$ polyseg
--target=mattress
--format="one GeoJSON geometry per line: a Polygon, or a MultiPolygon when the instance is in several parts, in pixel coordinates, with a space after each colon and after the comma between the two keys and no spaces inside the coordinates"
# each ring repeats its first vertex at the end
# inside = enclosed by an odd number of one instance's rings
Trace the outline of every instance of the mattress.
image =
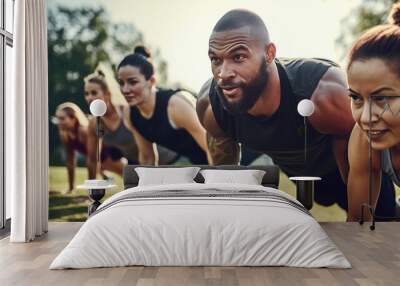
{"type": "Polygon", "coordinates": [[[137,265],[152,266],[276,266],[311,267],[350,268],[350,264],[343,254],[330,239],[318,223],[302,205],[291,196],[277,189],[255,185],[225,184],[206,184],[192,183],[188,184],[141,186],[128,189],[107,199],[83,225],[75,236],[50,265],[50,269],[112,267],[137,265]]]}

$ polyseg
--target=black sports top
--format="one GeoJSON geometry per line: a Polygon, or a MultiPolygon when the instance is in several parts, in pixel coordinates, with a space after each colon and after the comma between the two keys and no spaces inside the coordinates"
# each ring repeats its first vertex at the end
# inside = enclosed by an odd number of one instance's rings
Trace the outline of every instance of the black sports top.
{"type": "Polygon", "coordinates": [[[187,157],[193,164],[207,164],[207,158],[206,154],[188,132],[184,129],[177,129],[171,126],[167,111],[168,103],[172,95],[179,91],[177,90],[159,89],[156,93],[155,109],[151,118],[147,119],[143,117],[137,107],[130,107],[130,119],[133,125],[143,137],[150,141],[158,144],[187,157]]]}
{"type": "Polygon", "coordinates": [[[303,117],[297,112],[297,105],[300,100],[310,98],[322,77],[329,68],[335,64],[329,61],[320,59],[275,59],[279,74],[281,90],[281,99],[279,108],[272,116],[268,117],[261,116],[257,117],[246,114],[233,115],[223,108],[215,88],[216,82],[212,82],[209,93],[211,106],[217,122],[222,129],[226,132],[236,141],[251,149],[265,153],[270,156],[277,165],[288,175],[299,175],[322,176],[328,174],[337,168],[332,149],[332,136],[320,133],[307,123],[307,166],[305,166],[304,153],[304,124],[303,117]]]}

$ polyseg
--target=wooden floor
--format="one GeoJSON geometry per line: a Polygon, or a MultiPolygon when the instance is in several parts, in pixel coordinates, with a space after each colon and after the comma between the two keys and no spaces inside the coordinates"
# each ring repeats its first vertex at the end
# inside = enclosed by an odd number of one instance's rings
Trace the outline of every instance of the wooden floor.
{"type": "Polygon", "coordinates": [[[360,226],[356,223],[320,223],[331,238],[344,253],[354,267],[348,270],[328,269],[311,269],[280,267],[137,267],[109,268],[78,270],[48,270],[50,263],[79,229],[82,223],[50,223],[49,233],[31,243],[23,244],[9,243],[8,237],[0,241],[0,286],[35,285],[69,286],[98,285],[138,285],[142,286],[159,285],[175,286],[182,285],[225,285],[229,286],[240,285],[258,286],[265,285],[378,285],[386,286],[400,285],[400,223],[392,222],[388,223],[377,223],[376,231],[370,231],[368,225],[360,226]]]}

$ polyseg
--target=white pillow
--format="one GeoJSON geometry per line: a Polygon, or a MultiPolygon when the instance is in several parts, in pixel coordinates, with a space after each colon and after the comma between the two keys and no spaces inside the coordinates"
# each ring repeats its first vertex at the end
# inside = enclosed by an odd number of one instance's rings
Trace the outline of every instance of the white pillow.
{"type": "Polygon", "coordinates": [[[244,184],[257,185],[261,185],[264,176],[266,172],[262,170],[222,170],[209,169],[200,171],[201,175],[205,178],[205,183],[227,183],[244,184]]]}
{"type": "Polygon", "coordinates": [[[199,167],[190,167],[168,168],[158,168],[156,167],[154,168],[138,167],[134,169],[138,175],[139,179],[138,186],[155,185],[172,184],[195,183],[193,179],[195,178],[197,174],[200,169],[199,167]]]}

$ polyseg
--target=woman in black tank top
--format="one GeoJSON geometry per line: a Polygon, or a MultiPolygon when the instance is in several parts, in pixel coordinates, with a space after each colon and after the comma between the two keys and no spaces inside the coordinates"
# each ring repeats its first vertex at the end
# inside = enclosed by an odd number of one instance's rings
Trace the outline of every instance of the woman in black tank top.
{"type": "Polygon", "coordinates": [[[125,110],[125,118],[132,129],[139,148],[139,160],[140,164],[157,164],[156,155],[153,148],[153,143],[158,144],[185,156],[194,164],[208,164],[207,155],[206,133],[199,121],[195,109],[195,104],[194,100],[191,102],[189,97],[185,97],[184,93],[172,90],[157,90],[155,87],[155,81],[153,65],[148,59],[150,55],[146,49],[142,46],[135,49],[135,53],[126,56],[118,66],[118,79],[121,91],[128,103],[130,107],[125,110]]]}

